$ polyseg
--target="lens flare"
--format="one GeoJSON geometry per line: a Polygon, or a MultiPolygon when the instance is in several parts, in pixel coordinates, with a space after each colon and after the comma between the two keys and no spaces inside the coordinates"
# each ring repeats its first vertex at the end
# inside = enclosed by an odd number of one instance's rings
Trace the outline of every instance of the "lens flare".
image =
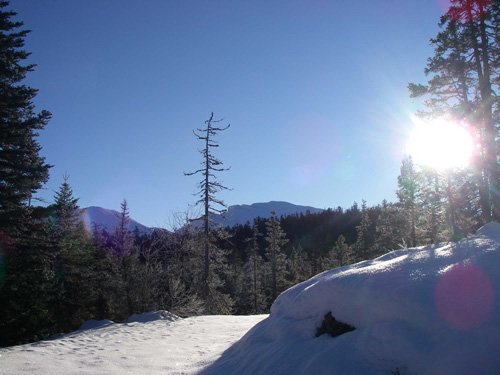
{"type": "Polygon", "coordinates": [[[464,125],[447,117],[443,117],[426,121],[417,117],[413,117],[412,120],[414,127],[410,135],[406,150],[407,154],[411,156],[415,163],[439,170],[444,170],[456,167],[461,168],[467,167],[470,163],[475,149],[474,139],[467,127],[464,125]]]}
{"type": "Polygon", "coordinates": [[[456,265],[441,276],[435,288],[435,301],[438,313],[451,327],[463,330],[471,329],[480,326],[490,318],[495,300],[495,295],[489,278],[479,267],[472,265],[456,265]]]}

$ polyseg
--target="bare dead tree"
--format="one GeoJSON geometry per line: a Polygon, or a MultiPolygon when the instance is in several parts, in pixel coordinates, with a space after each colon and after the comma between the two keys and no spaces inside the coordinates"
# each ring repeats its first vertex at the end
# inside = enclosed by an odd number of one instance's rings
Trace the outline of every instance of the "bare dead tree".
{"type": "Polygon", "coordinates": [[[203,157],[201,164],[201,168],[193,172],[183,173],[187,176],[199,174],[203,177],[198,184],[199,191],[193,195],[200,197],[195,205],[203,205],[204,210],[203,219],[204,249],[203,292],[205,296],[209,293],[210,265],[210,239],[211,223],[210,216],[214,214],[219,214],[226,211],[227,207],[224,202],[216,197],[216,193],[229,189],[220,182],[217,178],[216,173],[225,171],[230,168],[223,168],[223,162],[213,155],[212,149],[220,146],[213,138],[220,132],[226,130],[230,127],[230,124],[224,127],[219,127],[216,125],[224,120],[214,120],[214,113],[212,112],[209,119],[205,121],[205,127],[201,129],[199,128],[193,131],[196,138],[204,143],[203,149],[199,150],[203,157]]]}

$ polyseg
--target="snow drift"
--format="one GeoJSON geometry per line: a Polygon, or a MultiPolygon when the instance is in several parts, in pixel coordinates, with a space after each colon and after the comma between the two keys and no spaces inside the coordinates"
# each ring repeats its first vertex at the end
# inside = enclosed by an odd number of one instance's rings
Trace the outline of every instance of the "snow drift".
{"type": "Polygon", "coordinates": [[[300,373],[323,374],[339,373],[346,374],[374,373],[427,374],[482,374],[500,372],[500,357],[497,352],[500,347],[500,223],[490,223],[479,230],[476,235],[459,242],[393,251],[376,259],[324,272],[282,293],[272,305],[270,316],[258,324],[214,363],[204,370],[203,374],[228,373],[248,374],[265,373],[281,374],[300,373]],[[334,338],[328,335],[315,337],[316,328],[321,325],[324,315],[330,311],[336,319],[354,326],[355,330],[334,338]]]}

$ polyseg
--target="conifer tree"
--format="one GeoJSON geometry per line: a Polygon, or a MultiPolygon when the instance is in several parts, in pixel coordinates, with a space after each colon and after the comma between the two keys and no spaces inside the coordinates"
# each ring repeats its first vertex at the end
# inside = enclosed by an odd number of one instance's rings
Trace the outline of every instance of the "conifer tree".
{"type": "Polygon", "coordinates": [[[357,237],[355,247],[358,259],[361,260],[365,260],[370,258],[372,249],[373,241],[373,233],[371,230],[372,222],[369,216],[368,211],[365,200],[363,198],[362,203],[361,216],[361,220],[360,224],[356,227],[357,231],[357,237]]]}
{"type": "Polygon", "coordinates": [[[418,175],[411,157],[409,157],[403,160],[401,168],[401,172],[398,178],[398,188],[397,195],[405,217],[405,222],[401,224],[406,224],[407,228],[407,233],[404,238],[405,244],[413,247],[417,246],[417,230],[419,215],[419,206],[418,202],[419,186],[419,182],[418,175]]]}
{"type": "Polygon", "coordinates": [[[74,197],[72,189],[68,182],[69,176],[65,174],[63,177],[63,182],[54,197],[55,201],[54,205],[55,209],[55,223],[56,231],[60,237],[74,232],[78,229],[83,229],[78,204],[79,199],[74,197]]]}
{"type": "Polygon", "coordinates": [[[443,236],[445,229],[445,218],[446,202],[444,192],[444,185],[439,172],[425,167],[420,174],[420,191],[422,215],[422,221],[421,219],[423,236],[426,243],[435,243],[445,239],[443,236]]]}
{"type": "Polygon", "coordinates": [[[6,276],[4,285],[0,289],[0,313],[2,317],[0,321],[0,346],[5,346],[39,340],[56,331],[57,325],[53,310],[55,299],[55,280],[54,265],[55,261],[54,246],[49,233],[49,225],[38,220],[29,221],[21,227],[19,238],[14,245],[4,248],[7,260],[6,276]]]}
{"type": "Polygon", "coordinates": [[[35,64],[23,64],[30,54],[23,49],[25,38],[30,31],[19,29],[23,26],[23,22],[12,20],[16,13],[5,9],[8,5],[8,1],[0,1],[0,95],[1,99],[0,112],[0,231],[12,231],[20,225],[20,221],[25,213],[33,194],[47,181],[50,167],[40,155],[41,148],[37,140],[38,132],[44,128],[50,119],[50,113],[44,110],[39,113],[35,112],[33,101],[38,91],[23,83],[28,73],[34,70],[35,64]]]}
{"type": "Polygon", "coordinates": [[[265,297],[263,291],[264,287],[263,260],[259,253],[258,237],[260,236],[257,225],[253,225],[253,234],[249,242],[248,257],[247,262],[244,264],[243,269],[245,277],[243,294],[245,298],[243,302],[245,305],[249,305],[250,308],[248,312],[251,313],[256,314],[263,311],[265,306],[265,297]]]}
{"type": "Polygon", "coordinates": [[[271,270],[270,288],[271,292],[270,297],[273,302],[276,298],[279,290],[283,288],[285,283],[284,278],[286,256],[282,252],[282,248],[288,241],[285,233],[282,229],[279,221],[274,210],[270,219],[266,223],[267,236],[265,238],[268,244],[266,251],[266,255],[270,264],[271,270]]]}
{"type": "Polygon", "coordinates": [[[72,189],[68,181],[68,176],[65,174],[63,182],[55,195],[55,224],[52,229],[52,233],[54,244],[53,252],[54,256],[54,300],[51,307],[58,330],[65,332],[76,328],[85,320],[93,317],[96,296],[94,286],[95,273],[93,269],[95,250],[83,226],[80,216],[80,210],[77,203],[79,199],[74,197],[72,189]]]}
{"type": "MultiPolygon", "coordinates": [[[[216,173],[222,172],[229,169],[223,167],[223,162],[213,155],[213,148],[219,147],[218,143],[214,138],[220,132],[228,129],[230,125],[223,127],[218,127],[217,124],[224,120],[215,120],[212,112],[209,119],[205,123],[205,128],[198,128],[193,132],[197,139],[203,142],[204,146],[200,151],[202,158],[201,168],[193,172],[185,173],[186,176],[201,174],[202,178],[198,184],[199,190],[196,194],[200,199],[195,203],[202,205],[204,212],[202,217],[203,221],[203,264],[202,293],[205,299],[210,298],[210,293],[216,293],[217,286],[210,286],[211,281],[217,280],[217,276],[210,274],[211,251],[218,251],[213,234],[210,215],[224,212],[226,208],[225,203],[220,199],[216,197],[216,193],[229,189],[216,178],[216,173]]],[[[220,281],[214,282],[220,287],[220,281]]]]}
{"type": "Polygon", "coordinates": [[[128,255],[131,253],[133,245],[133,238],[128,228],[130,221],[130,217],[128,205],[127,200],[123,199],[120,205],[121,210],[118,216],[119,222],[113,234],[115,251],[116,255],[121,256],[128,255]]]}
{"type": "Polygon", "coordinates": [[[344,236],[340,235],[337,240],[334,246],[330,252],[329,257],[333,262],[332,266],[339,266],[341,267],[345,265],[350,264],[353,260],[353,250],[351,246],[347,244],[344,236]]]}
{"type": "Polygon", "coordinates": [[[411,97],[425,97],[428,115],[435,116],[448,112],[460,119],[464,119],[474,126],[480,138],[481,150],[476,159],[476,181],[484,221],[500,219],[500,171],[498,163],[499,151],[498,141],[499,133],[500,105],[497,93],[500,87],[499,69],[500,43],[498,36],[500,21],[498,1],[472,0],[451,0],[451,7],[441,18],[439,25],[441,30],[431,43],[434,47],[434,55],[429,59],[425,72],[431,78],[426,85],[409,84],[411,97]]]}
{"type": "Polygon", "coordinates": [[[375,255],[381,255],[389,251],[399,248],[404,247],[405,241],[405,224],[404,226],[405,219],[402,211],[397,205],[389,203],[384,199],[380,208],[380,212],[377,219],[375,233],[375,255]]]}

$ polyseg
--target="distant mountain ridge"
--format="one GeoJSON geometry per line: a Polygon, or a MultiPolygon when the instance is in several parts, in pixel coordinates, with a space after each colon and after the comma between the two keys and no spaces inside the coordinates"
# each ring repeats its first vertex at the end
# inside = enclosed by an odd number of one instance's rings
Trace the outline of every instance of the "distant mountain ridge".
{"type": "MultiPolygon", "coordinates": [[[[264,202],[247,205],[237,205],[229,206],[227,211],[225,213],[218,215],[212,215],[211,220],[218,225],[222,227],[232,227],[236,225],[243,225],[247,223],[252,224],[254,219],[258,217],[265,219],[270,218],[273,212],[275,212],[278,218],[282,216],[289,216],[297,214],[315,214],[320,213],[325,210],[309,206],[296,205],[288,202],[280,201],[272,201],[268,202],[264,202]]],[[[198,219],[193,222],[194,227],[200,227],[202,224],[202,219],[198,219]]]]}
{"type": "Polygon", "coordinates": [[[227,212],[213,219],[219,224],[230,227],[239,224],[252,223],[254,219],[258,217],[263,218],[270,218],[272,211],[276,213],[277,217],[294,215],[295,214],[316,214],[321,212],[324,210],[315,207],[298,205],[282,201],[272,201],[264,203],[256,203],[249,205],[237,205],[229,206],[227,212]]]}
{"type": "MultiPolygon", "coordinates": [[[[288,202],[278,201],[270,201],[245,205],[247,204],[229,206],[227,212],[220,215],[212,215],[211,220],[218,225],[222,227],[231,227],[248,223],[252,224],[253,220],[258,217],[266,219],[271,217],[271,212],[275,212],[278,217],[299,214],[316,214],[325,210],[309,206],[296,205],[288,202]]],[[[91,206],[82,209],[82,220],[87,230],[91,232],[96,226],[104,229],[111,234],[119,224],[120,220],[120,212],[113,210],[95,206],[91,206]]],[[[148,227],[131,218],[128,227],[129,231],[134,231],[136,227],[140,231],[138,232],[147,234],[152,232],[154,228],[148,227]]],[[[202,225],[202,219],[196,219],[190,225],[199,229],[202,225]]]]}
{"type": "MultiPolygon", "coordinates": [[[[120,222],[120,212],[113,210],[95,206],[90,206],[81,210],[82,220],[86,229],[90,232],[92,232],[95,226],[104,229],[109,233],[113,232],[120,222]]],[[[128,225],[128,230],[132,232],[137,228],[140,233],[150,233],[152,229],[130,218],[130,221],[128,225]]]]}

